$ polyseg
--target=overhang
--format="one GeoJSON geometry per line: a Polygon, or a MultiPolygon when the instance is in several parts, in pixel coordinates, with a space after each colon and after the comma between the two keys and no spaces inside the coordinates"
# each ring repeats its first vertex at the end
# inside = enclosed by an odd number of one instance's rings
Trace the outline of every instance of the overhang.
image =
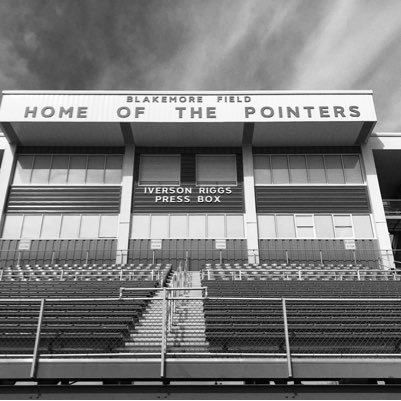
{"type": "Polygon", "coordinates": [[[27,146],[118,146],[132,142],[139,146],[241,146],[246,123],[253,133],[253,145],[258,146],[294,146],[301,145],[324,146],[353,145],[365,142],[377,121],[371,91],[231,91],[171,92],[119,91],[3,91],[0,109],[0,121],[9,142],[27,146]]]}

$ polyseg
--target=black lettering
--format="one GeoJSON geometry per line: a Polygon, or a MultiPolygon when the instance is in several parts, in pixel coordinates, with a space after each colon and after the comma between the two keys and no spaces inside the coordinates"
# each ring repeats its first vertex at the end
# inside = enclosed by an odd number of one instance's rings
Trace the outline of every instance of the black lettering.
{"type": "Polygon", "coordinates": [[[54,116],[55,112],[55,111],[54,107],[49,106],[45,106],[41,111],[41,115],[45,118],[50,118],[54,116]]]}
{"type": "Polygon", "coordinates": [[[145,108],[143,107],[136,107],[135,110],[135,118],[138,118],[139,116],[144,114],[145,110],[145,108]]]}
{"type": "Polygon", "coordinates": [[[329,110],[327,106],[321,106],[319,107],[320,117],[323,118],[328,118],[330,117],[329,110]]]}
{"type": "Polygon", "coordinates": [[[253,107],[245,107],[245,118],[249,118],[249,116],[255,114],[255,108],[253,107]]]}
{"type": "Polygon", "coordinates": [[[127,107],[121,107],[117,109],[117,113],[118,117],[122,118],[126,118],[130,116],[131,112],[131,110],[127,107]]]}
{"type": "Polygon", "coordinates": [[[178,107],[174,108],[178,111],[178,116],[180,119],[183,118],[183,112],[187,109],[184,107],[178,107]]]}
{"type": "Polygon", "coordinates": [[[274,113],[274,111],[272,107],[270,107],[266,106],[261,109],[261,115],[266,118],[270,118],[273,117],[274,113]]]}
{"type": "Polygon", "coordinates": [[[25,111],[24,118],[28,118],[30,113],[31,115],[32,113],[32,118],[36,118],[37,110],[39,108],[35,107],[34,106],[31,110],[29,107],[26,107],[25,111]]]}
{"type": "Polygon", "coordinates": [[[314,106],[305,106],[303,107],[307,112],[308,118],[312,118],[312,111],[314,108],[314,106]]]}
{"type": "Polygon", "coordinates": [[[66,115],[70,118],[74,117],[73,116],[73,107],[70,107],[67,109],[63,107],[60,107],[59,114],[59,118],[62,118],[64,113],[66,115]]]}
{"type": "Polygon", "coordinates": [[[290,107],[287,107],[287,117],[290,118],[291,118],[292,115],[297,118],[301,117],[300,116],[299,107],[295,107],[294,109],[290,107]]]}
{"type": "Polygon", "coordinates": [[[359,110],[359,106],[351,106],[349,107],[350,113],[350,117],[360,117],[360,115],[361,115],[359,110]]]}
{"type": "Polygon", "coordinates": [[[207,107],[206,110],[206,117],[209,118],[216,118],[216,108],[214,107],[207,107]]]}
{"type": "Polygon", "coordinates": [[[344,108],[345,107],[339,106],[335,106],[333,107],[334,111],[334,117],[339,117],[337,116],[345,117],[344,108]]]}

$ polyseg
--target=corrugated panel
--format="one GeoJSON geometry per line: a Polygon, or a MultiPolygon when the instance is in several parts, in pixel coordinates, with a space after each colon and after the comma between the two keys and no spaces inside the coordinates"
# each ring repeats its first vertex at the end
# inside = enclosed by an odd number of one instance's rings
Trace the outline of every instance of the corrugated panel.
{"type": "Polygon", "coordinates": [[[108,264],[115,263],[116,259],[116,252],[117,240],[113,239],[82,239],[78,240],[31,240],[31,250],[27,251],[18,251],[19,240],[0,240],[0,267],[16,265],[18,263],[21,265],[29,264],[33,265],[38,264],[40,265],[53,263],[62,264],[87,263],[108,264]]]}
{"type": "Polygon", "coordinates": [[[257,213],[326,213],[370,213],[370,208],[366,186],[354,186],[350,187],[344,186],[290,186],[282,187],[268,186],[264,187],[260,186],[255,186],[256,200],[257,213]]]}
{"type": "Polygon", "coordinates": [[[119,213],[120,208],[121,186],[21,186],[13,186],[10,191],[7,208],[7,212],[24,213],[34,212],[43,213],[55,212],[60,213],[72,212],[77,213],[119,213]]]}
{"type": "Polygon", "coordinates": [[[351,154],[356,154],[361,153],[360,146],[306,146],[304,147],[253,147],[253,154],[351,154]]]}
{"type": "Polygon", "coordinates": [[[288,258],[289,263],[306,263],[308,262],[321,263],[321,259],[325,263],[354,263],[356,258],[357,263],[365,264],[371,267],[379,267],[377,262],[380,256],[378,248],[377,240],[372,239],[360,240],[356,239],[355,242],[356,247],[355,256],[353,250],[345,250],[344,240],[335,239],[328,240],[310,239],[264,239],[259,241],[259,250],[261,263],[267,263],[271,262],[286,263],[288,258]]]}

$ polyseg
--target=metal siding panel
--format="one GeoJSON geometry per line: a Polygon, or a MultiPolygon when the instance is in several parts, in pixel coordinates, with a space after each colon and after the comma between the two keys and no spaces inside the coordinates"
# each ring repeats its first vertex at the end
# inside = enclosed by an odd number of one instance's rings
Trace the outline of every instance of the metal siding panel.
{"type": "Polygon", "coordinates": [[[266,187],[256,186],[255,189],[257,213],[359,213],[370,213],[370,208],[366,186],[355,186],[349,187],[345,186],[335,187],[332,186],[318,187],[309,186],[305,187],[296,186],[280,187],[266,187]]]}
{"type": "Polygon", "coordinates": [[[48,187],[50,186],[33,187],[29,186],[19,187],[12,187],[8,198],[7,209],[7,213],[46,213],[50,212],[57,213],[63,213],[67,212],[76,213],[119,213],[121,198],[121,186],[96,187],[86,186],[79,187],[67,186],[60,186],[48,187]]]}

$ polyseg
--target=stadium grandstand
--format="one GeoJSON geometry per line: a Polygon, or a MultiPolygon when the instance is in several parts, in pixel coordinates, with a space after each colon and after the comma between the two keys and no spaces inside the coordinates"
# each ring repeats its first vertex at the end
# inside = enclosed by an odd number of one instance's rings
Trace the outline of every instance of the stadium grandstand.
{"type": "Polygon", "coordinates": [[[129,386],[131,391],[149,383],[159,383],[161,388],[192,384],[219,384],[237,394],[263,384],[286,393],[291,386],[311,388],[308,384],[326,386],[359,385],[389,387],[401,384],[401,192],[401,133],[374,133],[376,118],[372,91],[239,92],[3,91],[0,108],[1,135],[0,202],[0,387],[21,391],[29,384],[43,391],[48,386],[68,387],[89,384],[129,386]]]}

